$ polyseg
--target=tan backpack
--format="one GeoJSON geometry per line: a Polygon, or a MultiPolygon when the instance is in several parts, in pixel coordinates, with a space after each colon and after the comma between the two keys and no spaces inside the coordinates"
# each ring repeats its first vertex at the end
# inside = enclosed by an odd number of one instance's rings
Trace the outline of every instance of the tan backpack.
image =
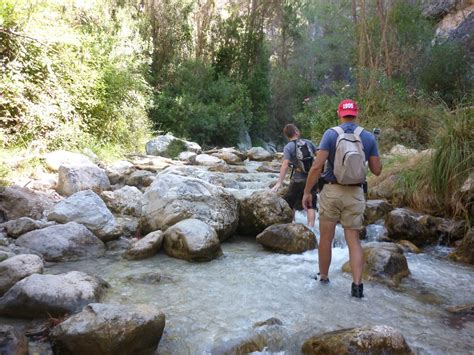
{"type": "Polygon", "coordinates": [[[337,126],[332,128],[339,134],[336,143],[336,150],[333,171],[338,183],[344,185],[361,184],[365,181],[368,170],[368,165],[365,158],[362,141],[359,135],[363,132],[363,127],[357,127],[353,133],[345,133],[341,127],[337,126]]]}

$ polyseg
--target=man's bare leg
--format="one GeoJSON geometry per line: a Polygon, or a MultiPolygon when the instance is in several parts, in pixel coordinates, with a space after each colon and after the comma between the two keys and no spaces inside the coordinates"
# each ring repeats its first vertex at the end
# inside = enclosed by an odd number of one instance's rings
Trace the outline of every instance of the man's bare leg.
{"type": "Polygon", "coordinates": [[[313,209],[308,209],[307,212],[307,223],[309,227],[314,227],[315,217],[315,210],[313,209]]]}
{"type": "Polygon", "coordinates": [[[319,226],[320,224],[320,240],[318,252],[319,258],[319,263],[320,279],[327,279],[332,256],[332,243],[334,236],[335,232],[336,222],[329,221],[320,219],[319,226]]]}
{"type": "Polygon", "coordinates": [[[361,282],[364,262],[363,257],[363,250],[359,238],[359,230],[351,229],[344,229],[345,238],[349,249],[350,266],[351,266],[353,280],[354,284],[359,285],[361,282]]]}

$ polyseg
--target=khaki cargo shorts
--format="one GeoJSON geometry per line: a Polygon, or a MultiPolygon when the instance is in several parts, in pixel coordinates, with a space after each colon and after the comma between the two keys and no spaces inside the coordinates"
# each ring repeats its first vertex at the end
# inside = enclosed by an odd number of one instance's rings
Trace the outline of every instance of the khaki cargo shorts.
{"type": "Polygon", "coordinates": [[[366,203],[362,187],[354,186],[345,186],[334,184],[326,184],[320,193],[319,206],[320,219],[335,222],[340,222],[344,228],[361,230],[363,226],[363,219],[366,203]]]}

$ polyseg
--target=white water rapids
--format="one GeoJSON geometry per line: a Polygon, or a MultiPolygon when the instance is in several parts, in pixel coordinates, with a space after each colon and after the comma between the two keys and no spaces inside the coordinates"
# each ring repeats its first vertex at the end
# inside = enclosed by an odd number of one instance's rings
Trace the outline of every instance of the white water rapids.
{"type": "MultiPolygon", "coordinates": [[[[374,282],[365,282],[365,298],[361,300],[350,297],[351,276],[341,272],[341,266],[349,258],[346,247],[334,247],[330,274],[330,285],[323,285],[312,279],[317,272],[317,250],[297,255],[283,255],[266,251],[251,238],[235,237],[221,245],[225,256],[207,263],[193,263],[169,257],[162,252],[152,258],[140,261],[126,261],[117,253],[109,252],[105,258],[52,265],[46,269],[45,273],[56,273],[77,270],[100,276],[112,285],[103,302],[126,304],[146,303],[154,306],[166,314],[166,326],[157,354],[206,354],[216,345],[228,340],[241,337],[249,331],[254,323],[275,317],[281,320],[288,335],[283,343],[278,345],[281,354],[299,354],[302,344],[309,336],[343,328],[371,325],[388,325],[400,330],[412,348],[419,354],[472,354],[474,347],[474,321],[463,321],[446,312],[446,306],[474,303],[474,268],[453,263],[432,253],[406,254],[411,274],[396,290],[374,282]]],[[[246,177],[251,190],[266,187],[270,180],[276,180],[276,174],[251,174],[246,177]]],[[[369,228],[372,240],[384,228],[376,227],[369,228]]],[[[304,216],[298,213],[296,222],[305,222],[304,216]]]]}

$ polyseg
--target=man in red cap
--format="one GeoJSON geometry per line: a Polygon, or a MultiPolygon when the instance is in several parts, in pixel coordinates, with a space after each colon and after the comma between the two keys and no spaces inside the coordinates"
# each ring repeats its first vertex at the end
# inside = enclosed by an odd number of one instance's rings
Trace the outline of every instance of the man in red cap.
{"type": "Polygon", "coordinates": [[[319,200],[320,208],[320,240],[318,253],[319,257],[320,283],[329,283],[328,273],[332,254],[332,242],[334,237],[336,224],[340,222],[344,229],[344,234],[348,247],[353,280],[351,291],[353,297],[363,298],[362,270],[363,266],[363,253],[359,238],[360,231],[363,226],[363,216],[365,208],[365,198],[362,185],[367,171],[367,165],[373,174],[380,175],[382,169],[375,137],[369,132],[358,126],[355,121],[358,114],[357,103],[351,100],[344,100],[339,104],[337,112],[340,120],[340,125],[327,130],[323,135],[316,158],[309,173],[304,192],[302,203],[305,208],[310,208],[312,200],[311,190],[320,178],[322,170],[327,160],[326,168],[322,175],[325,184],[320,194],[319,200]]]}

